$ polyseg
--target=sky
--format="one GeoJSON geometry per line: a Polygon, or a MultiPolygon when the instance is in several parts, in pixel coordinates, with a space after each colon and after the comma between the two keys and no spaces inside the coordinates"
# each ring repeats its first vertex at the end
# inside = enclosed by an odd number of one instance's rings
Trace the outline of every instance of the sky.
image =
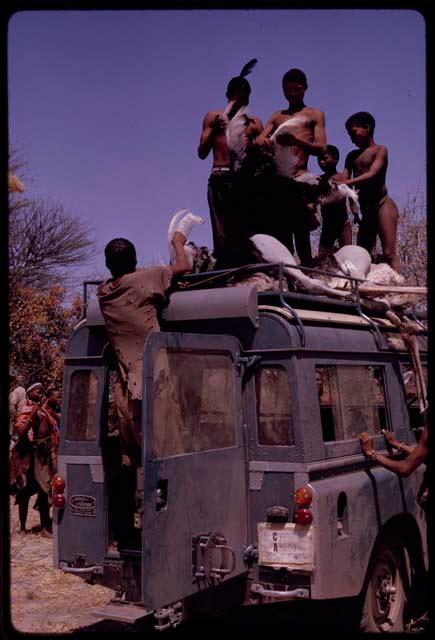
{"type": "MultiPolygon", "coordinates": [[[[369,111],[376,119],[375,141],[388,147],[389,155],[387,189],[399,208],[405,204],[408,193],[426,189],[426,114],[425,23],[420,13],[408,10],[285,10],[45,11],[15,13],[10,20],[8,38],[9,142],[27,163],[27,195],[61,201],[65,210],[91,225],[97,246],[89,262],[76,272],[78,280],[109,276],[104,266],[103,246],[114,237],[126,237],[135,243],[140,265],[168,262],[167,230],[171,217],[179,208],[188,208],[205,219],[205,223],[193,231],[191,238],[198,244],[212,245],[206,190],[212,159],[200,160],[196,153],[205,112],[225,107],[227,82],[254,56],[259,62],[249,77],[252,90],[249,111],[266,123],[272,112],[288,106],[281,92],[281,77],[291,67],[301,68],[309,80],[304,102],[325,112],[327,140],[340,148],[339,170],[352,146],[343,124],[349,115],[360,110],[369,111]]],[[[310,158],[309,169],[319,174],[316,158],[310,158]]]]}

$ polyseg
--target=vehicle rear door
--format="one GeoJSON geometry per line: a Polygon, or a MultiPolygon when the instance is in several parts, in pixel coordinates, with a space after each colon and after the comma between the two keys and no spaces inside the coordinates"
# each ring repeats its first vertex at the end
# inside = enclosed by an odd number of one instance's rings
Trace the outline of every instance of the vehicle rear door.
{"type": "Polygon", "coordinates": [[[239,342],[231,336],[203,335],[172,333],[156,333],[149,336],[144,353],[143,436],[144,468],[143,557],[143,596],[145,608],[152,610],[172,603],[246,572],[243,555],[247,540],[247,502],[245,452],[242,420],[241,373],[238,366],[239,342]]]}

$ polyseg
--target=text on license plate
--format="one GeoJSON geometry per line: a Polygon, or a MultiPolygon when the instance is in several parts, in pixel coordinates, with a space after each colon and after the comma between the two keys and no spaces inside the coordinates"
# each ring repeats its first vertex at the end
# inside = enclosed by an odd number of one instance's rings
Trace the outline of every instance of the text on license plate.
{"type": "Polygon", "coordinates": [[[259,565],[265,565],[284,566],[289,568],[309,570],[314,569],[314,527],[289,523],[282,524],[274,523],[258,523],[258,529],[259,551],[259,565]]]}

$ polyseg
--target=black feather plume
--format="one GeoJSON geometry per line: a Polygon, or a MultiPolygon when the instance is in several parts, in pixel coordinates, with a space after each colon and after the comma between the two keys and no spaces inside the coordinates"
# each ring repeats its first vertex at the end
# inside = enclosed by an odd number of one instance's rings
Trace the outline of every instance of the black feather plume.
{"type": "Polygon", "coordinates": [[[250,60],[247,64],[245,64],[240,73],[240,77],[245,77],[250,73],[257,63],[257,59],[255,58],[250,60]]]}

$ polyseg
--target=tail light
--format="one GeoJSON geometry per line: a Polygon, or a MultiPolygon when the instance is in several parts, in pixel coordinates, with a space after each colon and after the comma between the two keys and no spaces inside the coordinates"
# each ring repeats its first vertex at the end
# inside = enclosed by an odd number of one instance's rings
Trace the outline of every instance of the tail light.
{"type": "Polygon", "coordinates": [[[64,491],[65,487],[65,480],[59,475],[55,475],[57,476],[54,476],[51,483],[53,490],[53,492],[57,493],[61,493],[64,491]]]}
{"type": "Polygon", "coordinates": [[[311,509],[307,508],[299,508],[301,509],[296,509],[294,519],[295,523],[305,525],[310,525],[313,519],[313,515],[311,509]]]}
{"type": "Polygon", "coordinates": [[[313,497],[311,490],[308,487],[304,486],[297,489],[295,493],[295,501],[297,507],[308,507],[311,505],[313,497]]]}
{"type": "Polygon", "coordinates": [[[64,493],[63,493],[66,485],[65,481],[59,474],[53,477],[51,484],[52,488],[52,503],[53,507],[60,508],[64,508],[66,505],[66,499],[64,493]]]}
{"type": "Polygon", "coordinates": [[[313,515],[310,507],[313,499],[313,495],[311,490],[307,486],[303,486],[298,488],[295,493],[295,503],[294,522],[297,524],[306,525],[310,525],[313,519],[313,515]]]}

